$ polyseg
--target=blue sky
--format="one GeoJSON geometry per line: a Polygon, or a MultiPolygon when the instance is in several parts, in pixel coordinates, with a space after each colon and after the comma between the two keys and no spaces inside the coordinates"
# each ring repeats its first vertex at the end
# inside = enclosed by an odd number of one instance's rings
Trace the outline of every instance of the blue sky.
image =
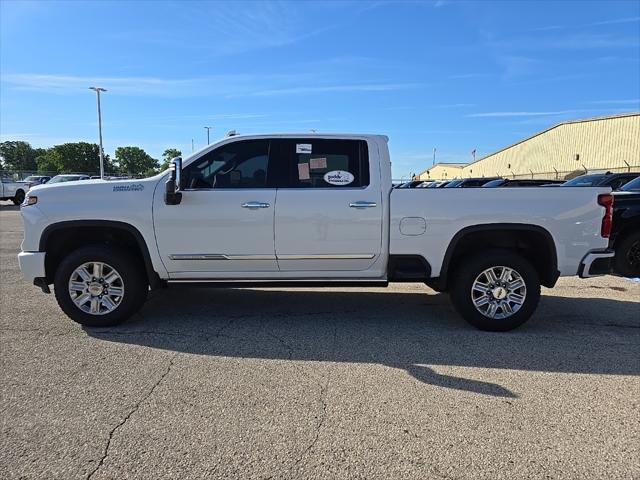
{"type": "Polygon", "coordinates": [[[192,137],[197,150],[206,144],[205,124],[213,126],[212,141],[233,128],[243,133],[297,131],[386,133],[390,138],[394,177],[406,176],[430,166],[435,148],[437,162],[469,162],[473,148],[479,157],[563,120],[640,110],[640,1],[463,1],[243,2],[152,1],[144,2],[30,2],[3,0],[0,4],[0,134],[2,140],[25,140],[38,147],[71,141],[97,141],[95,95],[87,88],[95,84],[108,89],[103,98],[103,128],[106,153],[112,154],[117,146],[138,145],[158,159],[165,148],[174,147],[190,153],[192,137]]]}

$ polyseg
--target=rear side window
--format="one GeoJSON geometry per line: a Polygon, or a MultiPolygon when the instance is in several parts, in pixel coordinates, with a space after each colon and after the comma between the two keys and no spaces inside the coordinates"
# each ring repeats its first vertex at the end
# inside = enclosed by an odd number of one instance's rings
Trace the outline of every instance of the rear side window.
{"type": "Polygon", "coordinates": [[[366,141],[356,140],[333,140],[325,139],[303,138],[294,140],[287,139],[280,142],[280,149],[279,156],[286,166],[287,171],[283,172],[285,187],[294,188],[358,188],[368,186],[370,182],[368,152],[366,141]]]}

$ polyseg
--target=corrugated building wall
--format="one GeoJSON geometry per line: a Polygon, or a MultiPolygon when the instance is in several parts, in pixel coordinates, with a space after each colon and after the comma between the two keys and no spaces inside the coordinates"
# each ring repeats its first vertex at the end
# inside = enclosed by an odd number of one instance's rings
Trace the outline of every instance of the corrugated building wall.
{"type": "Polygon", "coordinates": [[[597,170],[626,171],[631,167],[640,170],[640,113],[622,115],[564,122],[469,164],[462,169],[461,177],[500,176],[522,178],[563,178],[573,172],[588,170],[597,170]]]}

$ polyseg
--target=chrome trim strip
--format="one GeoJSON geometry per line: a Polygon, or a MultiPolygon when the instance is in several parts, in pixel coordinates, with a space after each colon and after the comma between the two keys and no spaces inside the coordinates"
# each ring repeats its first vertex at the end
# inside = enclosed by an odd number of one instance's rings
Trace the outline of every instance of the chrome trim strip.
{"type": "Polygon", "coordinates": [[[375,254],[328,254],[306,255],[269,255],[215,254],[169,254],[169,259],[174,261],[189,260],[277,260],[343,260],[366,259],[371,259],[375,257],[375,254]]]}
{"type": "Polygon", "coordinates": [[[371,259],[375,257],[375,254],[311,254],[307,255],[277,255],[277,260],[338,260],[361,259],[371,259]]]}
{"type": "Polygon", "coordinates": [[[276,260],[275,255],[238,255],[216,254],[169,254],[169,259],[178,261],[182,260],[276,260]]]}

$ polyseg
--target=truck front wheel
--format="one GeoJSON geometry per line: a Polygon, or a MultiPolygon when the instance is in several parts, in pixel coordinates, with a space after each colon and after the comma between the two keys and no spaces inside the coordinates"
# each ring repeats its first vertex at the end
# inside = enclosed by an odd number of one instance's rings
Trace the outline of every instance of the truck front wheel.
{"type": "Polygon", "coordinates": [[[507,331],[518,327],[528,320],[535,310],[540,299],[540,283],[537,271],[525,258],[509,250],[491,250],[462,260],[455,271],[450,286],[450,297],[455,308],[468,323],[482,330],[493,331],[507,331]]]}
{"type": "Polygon", "coordinates": [[[12,200],[14,204],[14,205],[18,205],[22,204],[23,201],[24,203],[25,196],[25,192],[20,189],[16,191],[15,195],[12,200]]]}
{"type": "Polygon", "coordinates": [[[105,327],[118,324],[126,320],[140,309],[146,298],[148,290],[148,284],[138,260],[126,251],[106,246],[96,245],[81,248],[72,252],[61,262],[56,271],[54,281],[55,296],[59,305],[66,315],[79,324],[94,327],[105,327]]]}

